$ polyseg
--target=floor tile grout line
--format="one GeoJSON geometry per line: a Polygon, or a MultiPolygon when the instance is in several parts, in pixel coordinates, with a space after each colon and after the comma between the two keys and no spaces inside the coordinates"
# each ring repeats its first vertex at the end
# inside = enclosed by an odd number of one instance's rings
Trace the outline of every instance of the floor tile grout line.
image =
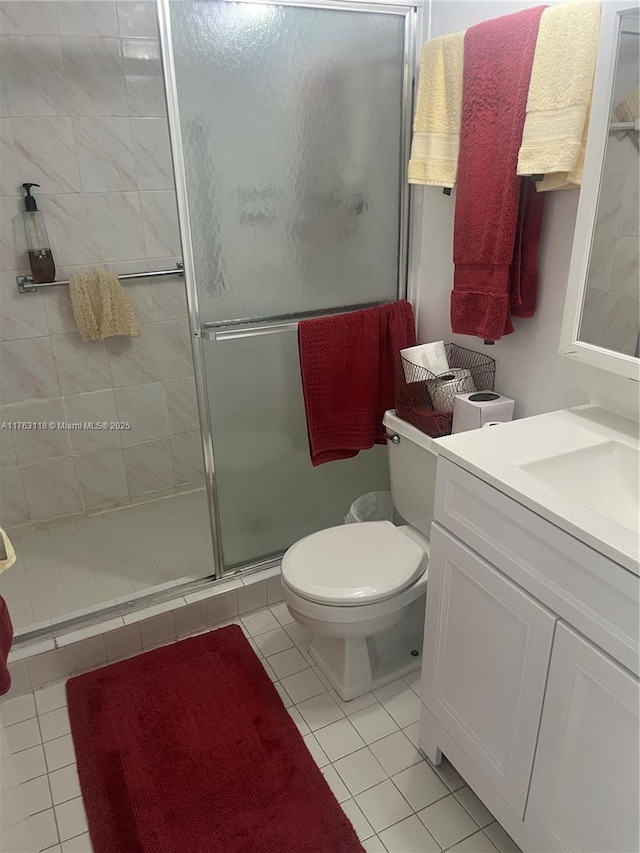
{"type": "Polygon", "coordinates": [[[53,811],[53,815],[56,826],[56,830],[58,837],[58,843],[61,843],[59,831],[57,823],[57,819],[55,811],[55,806],[53,800],[53,791],[51,786],[51,782],[49,773],[47,772],[46,777],[47,775],[47,783],[51,800],[51,808],[53,811]]]}
{"type": "MultiPolygon", "coordinates": [[[[53,803],[30,814],[29,813],[28,818],[37,816],[35,815],[41,814],[45,811],[54,809],[53,803]]],[[[28,784],[28,782],[24,783],[19,784],[28,784]]],[[[30,782],[35,780],[31,780],[27,780],[30,782]]],[[[40,777],[34,777],[37,778],[42,778],[40,777]]],[[[49,788],[50,790],[50,785],[49,788]]]]}
{"type": "Polygon", "coordinates": [[[62,847],[62,841],[61,837],[60,830],[56,808],[52,806],[54,820],[56,828],[57,838],[57,843],[62,847]]]}
{"type": "MultiPolygon", "coordinates": [[[[447,793],[417,810],[414,810],[414,812],[417,816],[418,811],[422,811],[427,808],[439,802],[454,794],[450,791],[447,791],[447,793]]],[[[419,762],[418,764],[411,765],[403,770],[399,772],[394,775],[396,776],[408,769],[418,766],[419,762]]],[[[400,792],[402,794],[401,790],[395,782],[394,777],[390,776],[389,778],[400,792]]]]}
{"type": "Polygon", "coordinates": [[[462,843],[465,840],[483,831],[480,829],[475,829],[473,832],[466,835],[454,843],[443,849],[443,853],[447,853],[448,850],[450,850],[458,844],[462,843]]]}
{"type": "MultiPolygon", "coordinates": [[[[402,732],[409,740],[404,730],[394,719],[393,721],[397,728],[393,731],[387,733],[378,738],[376,738],[370,741],[364,741],[365,743],[366,746],[370,746],[375,743],[377,743],[387,737],[398,732],[402,732]]],[[[333,724],[336,722],[340,722],[345,719],[349,721],[355,730],[358,731],[357,727],[353,723],[349,715],[340,709],[342,713],[342,718],[335,720],[330,723],[326,723],[319,727],[310,731],[314,732],[322,730],[321,729],[333,724]]],[[[313,696],[298,703],[293,703],[293,707],[295,707],[301,714],[304,720],[304,715],[300,710],[298,706],[305,702],[318,697],[327,694],[331,696],[330,690],[328,689],[321,693],[313,696]]],[[[378,705],[385,710],[383,705],[377,700],[375,702],[365,708],[361,709],[362,711],[368,710],[376,705],[378,705]]],[[[272,683],[277,683],[281,684],[280,680],[272,683]]],[[[410,723],[407,727],[414,724],[415,723],[410,723]]],[[[358,732],[362,738],[364,740],[363,736],[358,732]]],[[[282,684],[281,686],[286,690],[282,684]]],[[[354,714],[359,712],[357,710],[354,714]]],[[[453,793],[450,790],[449,793],[453,793]]],[[[289,710],[288,708],[285,710],[289,710]]]]}
{"type": "MultiPolygon", "coordinates": [[[[383,783],[385,781],[391,781],[398,792],[402,798],[407,804],[410,809],[412,814],[418,818],[426,830],[432,838],[433,836],[419,816],[418,812],[423,810],[439,802],[440,802],[448,797],[453,797],[454,801],[458,803],[469,816],[476,826],[472,832],[460,839],[459,839],[453,844],[446,848],[441,848],[437,841],[433,839],[440,848],[442,852],[450,849],[455,846],[455,845],[476,834],[479,832],[483,832],[483,834],[487,835],[484,832],[484,828],[478,825],[477,822],[469,812],[464,808],[463,804],[459,802],[457,798],[454,796],[455,792],[448,789],[448,786],[444,785],[447,787],[447,792],[432,802],[418,810],[414,809],[404,796],[403,793],[395,782],[393,778],[413,766],[417,766],[420,762],[417,763],[397,772],[394,776],[388,774],[384,767],[381,765],[382,768],[386,774],[386,779],[378,782],[360,791],[356,794],[352,793],[349,787],[337,767],[335,767],[336,762],[357,752],[364,748],[368,748],[370,745],[366,743],[365,747],[361,747],[349,753],[334,761],[330,761],[329,764],[325,765],[321,768],[318,768],[322,771],[328,766],[332,767],[337,774],[339,778],[345,786],[350,795],[348,799],[352,799],[358,805],[356,798],[367,791],[371,790],[378,785],[383,783]]],[[[409,815],[397,821],[385,828],[378,831],[374,831],[373,835],[362,840],[366,841],[374,835],[378,836],[379,834],[396,825],[406,819],[411,815],[409,815]]],[[[426,758],[427,757],[422,757],[421,761],[423,761],[433,770],[430,766],[430,764],[426,758]]],[[[317,729],[310,734],[315,734],[315,731],[319,731],[321,729],[317,729]]],[[[487,836],[490,842],[492,840],[487,836]]],[[[440,781],[445,784],[441,779],[440,781]]],[[[331,725],[330,723],[326,725],[331,725]]],[[[403,729],[398,729],[401,731],[403,729]]]]}
{"type": "MultiPolygon", "coordinates": [[[[30,749],[35,749],[38,745],[44,747],[44,742],[40,741],[39,743],[32,744],[31,746],[25,747],[19,750],[11,751],[11,755],[16,756],[30,749]]],[[[7,728],[11,728],[6,726],[5,731],[6,733],[7,728]]]]}
{"type": "MultiPolygon", "coordinates": [[[[428,829],[420,819],[416,811],[412,810],[411,815],[407,815],[399,820],[394,822],[383,828],[379,830],[374,830],[372,835],[364,839],[365,841],[374,836],[378,836],[382,833],[401,823],[409,818],[413,816],[417,817],[424,828],[433,839],[440,849],[441,853],[443,853],[443,849],[428,829]]],[[[355,796],[351,795],[353,796],[349,799],[353,799],[356,804],[360,808],[359,805],[355,799],[355,796]]],[[[362,810],[360,809],[362,813],[369,823],[368,819],[362,810]]],[[[411,805],[407,803],[411,809],[411,805]]],[[[454,844],[450,846],[455,846],[454,844]]],[[[377,783],[380,784],[382,783],[377,783]]],[[[367,789],[370,790],[372,789],[367,789]]],[[[355,795],[358,796],[360,795],[355,795]]],[[[468,837],[470,836],[465,836],[468,837]]],[[[463,840],[465,839],[460,839],[463,840]]],[[[455,842],[458,843],[460,842],[455,842]]],[[[373,829],[373,825],[372,828],[373,829]]]]}
{"type": "Polygon", "coordinates": [[[67,839],[66,838],[64,842],[60,841],[59,842],[61,846],[63,842],[65,844],[83,836],[84,835],[89,833],[88,829],[84,831],[67,839]]]}
{"type": "MultiPolygon", "coordinates": [[[[457,802],[478,826],[481,831],[485,828],[479,824],[478,823],[477,819],[471,814],[470,810],[465,807],[464,803],[461,802],[458,797],[454,796],[466,786],[474,795],[475,793],[465,782],[465,786],[462,788],[457,789],[455,792],[450,792],[457,802]]],[[[486,808],[486,805],[485,807],[481,800],[480,799],[481,804],[486,808]]],[[[493,814],[490,811],[489,814],[493,814]]],[[[487,811],[489,811],[488,808],[487,811]]]]}

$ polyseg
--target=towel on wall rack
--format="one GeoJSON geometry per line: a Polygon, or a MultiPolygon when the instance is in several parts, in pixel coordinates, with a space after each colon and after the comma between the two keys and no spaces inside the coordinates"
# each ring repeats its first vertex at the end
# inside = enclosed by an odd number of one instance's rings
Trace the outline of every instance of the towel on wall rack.
{"type": "MultiPolygon", "coordinates": [[[[118,278],[121,282],[125,281],[145,279],[152,279],[160,277],[177,276],[184,276],[184,268],[181,261],[177,261],[175,268],[170,269],[145,271],[143,272],[118,274],[118,278]]],[[[43,288],[66,286],[70,286],[70,281],[65,279],[59,279],[48,282],[40,283],[34,282],[33,277],[25,275],[19,275],[15,277],[18,289],[21,294],[33,293],[38,291],[43,288]]]]}
{"type": "MultiPolygon", "coordinates": [[[[535,289],[535,267],[531,269],[532,254],[517,247],[516,240],[533,244],[527,228],[537,225],[541,207],[533,217],[527,212],[521,218],[522,228],[517,227],[520,206],[521,179],[515,173],[524,122],[528,89],[540,18],[545,7],[539,6],[479,24],[467,30],[465,39],[462,125],[454,231],[454,287],[451,297],[451,324],[453,332],[495,341],[512,332],[510,291],[519,273],[512,266],[527,258],[527,277],[518,280],[518,288],[535,289]]],[[[519,307],[535,305],[535,296],[517,293],[514,302],[519,307]]],[[[522,204],[533,204],[531,195],[526,195],[522,204]]]]}
{"type": "Polygon", "coordinates": [[[141,328],[136,316],[130,297],[125,291],[115,273],[104,270],[98,270],[91,274],[77,274],[70,279],[70,294],[75,322],[84,342],[101,341],[108,337],[119,336],[141,336],[141,328]]]}
{"type": "Polygon", "coordinates": [[[512,316],[527,318],[534,316],[537,305],[537,272],[538,250],[541,233],[545,199],[544,194],[538,193],[535,184],[529,180],[521,180],[518,217],[513,259],[510,270],[509,283],[510,312],[512,316]]]}
{"type": "Polygon", "coordinates": [[[425,42],[422,51],[408,175],[409,184],[432,185],[453,188],[456,183],[458,164],[462,102],[464,32],[458,32],[425,42]]]}
{"type": "Polygon", "coordinates": [[[532,69],[522,141],[518,157],[517,175],[545,175],[537,185],[539,191],[575,188],[582,182],[590,107],[597,54],[601,6],[599,0],[571,0],[548,8],[542,14],[532,69]]]}

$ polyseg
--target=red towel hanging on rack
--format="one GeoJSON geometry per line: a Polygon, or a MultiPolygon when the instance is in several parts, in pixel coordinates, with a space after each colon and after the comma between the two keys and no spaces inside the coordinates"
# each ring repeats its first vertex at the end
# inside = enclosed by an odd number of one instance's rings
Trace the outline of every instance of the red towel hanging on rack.
{"type": "Polygon", "coordinates": [[[465,35],[462,120],[454,233],[454,289],[451,296],[451,323],[453,332],[477,336],[487,340],[497,340],[513,331],[510,307],[531,313],[535,308],[535,262],[537,239],[532,238],[537,226],[538,236],[544,200],[533,197],[527,187],[523,187],[522,229],[518,228],[520,179],[515,173],[524,124],[529,83],[540,17],[546,6],[540,6],[482,23],[469,29],[465,35]],[[524,276],[520,265],[527,262],[524,276]],[[512,269],[515,257],[518,268],[512,269]]]}
{"type": "Polygon", "coordinates": [[[399,350],[416,344],[415,324],[412,306],[405,300],[352,313],[327,316],[300,322],[298,328],[300,360],[311,460],[314,467],[326,462],[353,457],[360,451],[386,442],[382,418],[385,411],[395,405],[395,368],[399,350]]]}

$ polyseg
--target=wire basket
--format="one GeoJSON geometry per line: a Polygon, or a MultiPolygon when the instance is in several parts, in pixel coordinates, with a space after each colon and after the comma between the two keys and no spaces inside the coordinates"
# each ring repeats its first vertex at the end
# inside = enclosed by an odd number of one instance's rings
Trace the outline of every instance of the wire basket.
{"type": "Polygon", "coordinates": [[[446,373],[435,374],[423,367],[416,365],[399,355],[397,359],[396,378],[396,408],[399,416],[432,437],[440,437],[451,433],[454,399],[457,394],[479,391],[493,391],[495,383],[495,360],[480,353],[449,343],[445,347],[449,368],[446,373]]]}

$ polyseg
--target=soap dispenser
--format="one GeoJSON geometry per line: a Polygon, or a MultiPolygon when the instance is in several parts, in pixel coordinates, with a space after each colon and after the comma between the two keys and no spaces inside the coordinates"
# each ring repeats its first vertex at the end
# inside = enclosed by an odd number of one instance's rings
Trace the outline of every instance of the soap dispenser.
{"type": "Polygon", "coordinates": [[[55,277],[55,266],[45,226],[42,212],[38,209],[36,200],[31,194],[31,187],[40,187],[35,183],[22,183],[25,193],[25,210],[23,214],[28,248],[28,253],[31,270],[34,283],[43,283],[53,281],[55,277]]]}

